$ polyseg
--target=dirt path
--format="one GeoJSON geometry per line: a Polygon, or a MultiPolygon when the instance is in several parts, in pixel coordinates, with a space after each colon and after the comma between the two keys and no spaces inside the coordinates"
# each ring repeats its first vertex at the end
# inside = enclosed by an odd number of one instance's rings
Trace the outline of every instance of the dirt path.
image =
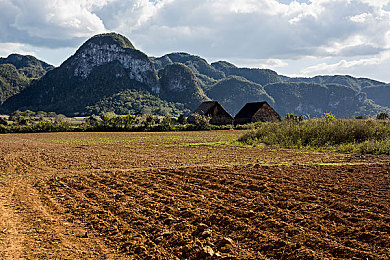
{"type": "Polygon", "coordinates": [[[4,186],[0,186],[0,250],[0,259],[18,259],[22,258],[24,248],[23,243],[26,239],[24,234],[25,229],[19,221],[19,219],[16,215],[12,205],[7,198],[10,191],[6,192],[4,186]]]}

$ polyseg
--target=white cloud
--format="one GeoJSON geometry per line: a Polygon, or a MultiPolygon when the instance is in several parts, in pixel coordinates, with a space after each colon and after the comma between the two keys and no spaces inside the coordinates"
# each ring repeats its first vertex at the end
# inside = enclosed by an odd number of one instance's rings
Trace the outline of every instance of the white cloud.
{"type": "Polygon", "coordinates": [[[368,13],[363,13],[361,14],[360,14],[350,17],[350,20],[357,23],[363,23],[367,21],[368,19],[372,17],[372,15],[368,13]]]}
{"type": "MultiPolygon", "coordinates": [[[[35,37],[50,38],[56,39],[66,37],[87,37],[92,34],[104,32],[106,31],[103,22],[98,16],[91,12],[91,9],[96,5],[91,1],[65,0],[47,1],[43,0],[39,1],[20,0],[18,1],[14,1],[15,5],[19,10],[19,13],[16,17],[13,27],[26,32],[31,36],[35,37]],[[31,12],[37,14],[33,16],[29,15],[31,12]],[[45,29],[41,30],[43,25],[45,29]]],[[[102,5],[98,0],[97,5],[102,5]]]]}
{"type": "Polygon", "coordinates": [[[16,53],[24,55],[33,55],[36,53],[30,50],[32,49],[26,48],[26,46],[24,44],[18,43],[0,43],[0,56],[8,56],[9,54],[16,53]]]}
{"type": "Polygon", "coordinates": [[[150,55],[160,55],[174,51],[186,51],[213,60],[255,60],[261,65],[285,70],[291,66],[301,69],[296,61],[303,61],[310,57],[315,57],[319,64],[311,64],[303,73],[323,69],[329,71],[353,71],[356,67],[378,66],[387,60],[381,58],[371,64],[375,57],[382,57],[390,48],[390,13],[388,9],[390,0],[318,0],[314,1],[262,0],[94,0],[0,0],[0,42],[10,42],[24,44],[28,46],[58,48],[76,48],[89,37],[95,34],[108,31],[114,31],[124,34],[139,48],[150,55]]]}
{"type": "Polygon", "coordinates": [[[259,65],[258,67],[260,68],[269,69],[273,69],[273,70],[284,67],[288,66],[288,63],[285,61],[278,59],[269,59],[264,63],[259,65]]]}
{"type": "MultiPolygon", "coordinates": [[[[308,76],[312,76],[320,74],[353,74],[357,76],[361,76],[365,74],[364,71],[369,71],[373,74],[373,70],[380,68],[380,67],[385,64],[387,65],[390,61],[390,51],[386,51],[379,55],[369,58],[364,58],[348,60],[343,59],[335,63],[326,63],[326,62],[307,67],[301,71],[302,74],[308,76]]],[[[383,73],[378,73],[379,76],[383,73]]]]}
{"type": "Polygon", "coordinates": [[[73,44],[75,39],[89,37],[95,34],[107,31],[102,20],[92,11],[96,8],[100,8],[107,4],[107,1],[99,0],[92,1],[82,0],[81,1],[75,0],[37,0],[33,1],[25,0],[14,0],[10,1],[0,0],[0,5],[1,9],[0,14],[0,28],[7,28],[8,33],[0,35],[0,41],[4,42],[17,40],[22,43],[37,45],[45,45],[54,47],[73,44]],[[10,10],[12,13],[12,17],[6,15],[10,10]]]}
{"type": "Polygon", "coordinates": [[[368,4],[368,5],[381,8],[389,4],[390,2],[390,0],[360,0],[364,3],[368,4]]]}

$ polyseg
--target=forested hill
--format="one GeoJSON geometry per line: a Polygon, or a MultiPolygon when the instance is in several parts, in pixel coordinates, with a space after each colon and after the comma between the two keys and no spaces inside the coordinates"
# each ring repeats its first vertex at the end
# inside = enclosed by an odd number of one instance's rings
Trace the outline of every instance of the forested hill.
{"type": "Polygon", "coordinates": [[[37,79],[43,76],[50,70],[55,67],[44,62],[39,60],[32,56],[27,56],[16,54],[12,54],[5,58],[0,58],[0,104],[1,104],[10,97],[17,94],[30,84],[33,79],[37,79]]]}
{"type": "Polygon", "coordinates": [[[160,115],[170,114],[175,115],[183,114],[187,115],[203,101],[210,100],[218,100],[233,116],[246,102],[267,101],[283,116],[287,113],[293,113],[313,116],[319,116],[326,112],[330,112],[340,117],[350,117],[360,115],[372,116],[382,112],[390,112],[390,102],[385,98],[390,96],[390,86],[385,83],[369,79],[341,75],[331,76],[319,76],[311,78],[289,78],[268,69],[240,68],[226,61],[210,63],[198,56],[185,53],[172,53],[157,57],[151,57],[139,50],[124,36],[114,33],[95,35],[87,41],[59,67],[55,68],[31,56],[11,55],[7,58],[0,58],[0,101],[5,103],[0,107],[5,112],[10,113],[17,110],[51,111],[68,115],[86,115],[113,112],[120,114],[150,113],[160,115]]]}

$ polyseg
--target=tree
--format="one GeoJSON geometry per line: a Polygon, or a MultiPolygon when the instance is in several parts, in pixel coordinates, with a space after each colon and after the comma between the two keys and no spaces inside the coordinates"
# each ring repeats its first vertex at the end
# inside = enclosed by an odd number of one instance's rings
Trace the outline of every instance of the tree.
{"type": "Polygon", "coordinates": [[[161,123],[164,130],[171,130],[172,128],[172,119],[170,115],[169,114],[167,115],[162,119],[162,123],[161,123]]]}
{"type": "Polygon", "coordinates": [[[0,117],[0,125],[8,125],[8,124],[7,120],[3,119],[5,118],[0,117]]]}
{"type": "Polygon", "coordinates": [[[187,122],[187,118],[182,114],[178,117],[177,122],[180,124],[186,124],[187,122]]]}
{"type": "Polygon", "coordinates": [[[377,119],[380,120],[385,120],[390,118],[389,114],[382,112],[381,113],[377,115],[377,119]]]}
{"type": "Polygon", "coordinates": [[[195,117],[195,124],[199,130],[208,130],[212,127],[211,126],[210,124],[211,116],[201,115],[196,114],[195,117]]]}

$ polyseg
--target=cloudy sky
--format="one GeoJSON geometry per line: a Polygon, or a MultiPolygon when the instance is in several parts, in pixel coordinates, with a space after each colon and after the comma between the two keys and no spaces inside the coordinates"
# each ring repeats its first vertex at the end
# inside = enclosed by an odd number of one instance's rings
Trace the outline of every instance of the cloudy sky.
{"type": "Polygon", "coordinates": [[[280,74],[295,76],[308,76],[328,74],[347,74],[390,82],[390,12],[390,0],[206,0],[0,0],[0,56],[5,57],[12,53],[31,54],[54,65],[59,65],[77,49],[82,43],[95,34],[114,31],[122,34],[129,38],[136,47],[151,56],[160,56],[167,53],[181,51],[201,56],[209,61],[226,60],[240,66],[267,68],[275,70],[280,74]]]}

